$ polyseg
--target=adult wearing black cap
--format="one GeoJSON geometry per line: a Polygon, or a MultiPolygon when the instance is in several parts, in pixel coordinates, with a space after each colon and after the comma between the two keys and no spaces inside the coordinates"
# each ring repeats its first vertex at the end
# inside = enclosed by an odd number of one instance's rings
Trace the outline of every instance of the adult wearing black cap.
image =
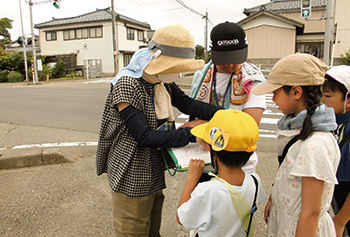
{"type": "MultiPolygon", "coordinates": [[[[211,39],[211,54],[212,60],[208,63],[200,70],[195,73],[191,91],[191,97],[209,103],[226,108],[239,110],[250,114],[256,121],[259,126],[263,112],[266,108],[265,96],[257,96],[250,93],[252,87],[266,80],[258,67],[251,62],[247,61],[248,50],[248,46],[245,33],[242,27],[237,24],[227,21],[217,25],[212,29],[210,37],[211,39]]],[[[257,157],[255,153],[250,159],[243,169],[248,172],[254,172],[257,162],[257,157]]]]}

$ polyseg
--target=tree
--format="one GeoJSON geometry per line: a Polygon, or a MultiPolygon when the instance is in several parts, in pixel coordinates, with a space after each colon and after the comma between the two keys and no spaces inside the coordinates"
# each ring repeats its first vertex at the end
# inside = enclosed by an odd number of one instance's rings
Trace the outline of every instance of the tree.
{"type": "Polygon", "coordinates": [[[5,44],[7,44],[11,43],[11,39],[9,31],[9,29],[12,29],[12,24],[13,20],[8,19],[10,18],[4,17],[2,18],[0,18],[0,47],[4,48],[5,44]]]}
{"type": "Polygon", "coordinates": [[[346,54],[342,54],[340,55],[342,60],[344,63],[344,64],[349,65],[350,65],[350,48],[349,50],[344,53],[346,54]]]}
{"type": "Polygon", "coordinates": [[[195,58],[198,59],[204,59],[204,47],[200,45],[196,45],[196,54],[195,58]]]}

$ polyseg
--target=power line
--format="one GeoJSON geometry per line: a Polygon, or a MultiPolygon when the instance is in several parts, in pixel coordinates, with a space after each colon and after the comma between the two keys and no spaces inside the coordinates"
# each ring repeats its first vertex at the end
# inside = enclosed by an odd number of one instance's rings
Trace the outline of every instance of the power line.
{"type": "MultiPolygon", "coordinates": [[[[201,16],[203,20],[204,18],[205,20],[206,16],[200,13],[194,9],[188,6],[183,2],[180,0],[175,0],[175,1],[187,9],[195,13],[196,14],[201,16]]],[[[214,26],[214,24],[209,18],[208,16],[208,22],[212,25],[210,26],[214,26]]]]}
{"type": "Polygon", "coordinates": [[[183,2],[180,0],[175,0],[175,1],[187,9],[199,15],[203,18],[204,17],[205,19],[206,16],[200,13],[192,8],[188,6],[183,2]]]}

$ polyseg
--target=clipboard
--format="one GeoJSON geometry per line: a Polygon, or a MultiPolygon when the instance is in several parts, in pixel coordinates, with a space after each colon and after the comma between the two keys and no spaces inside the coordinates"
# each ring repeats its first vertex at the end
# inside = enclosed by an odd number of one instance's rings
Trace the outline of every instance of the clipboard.
{"type": "Polygon", "coordinates": [[[196,143],[189,143],[189,144],[183,147],[173,148],[168,148],[167,150],[177,167],[177,171],[182,171],[180,172],[187,171],[188,169],[189,163],[191,159],[202,159],[204,160],[206,165],[210,165],[211,161],[210,152],[204,149],[200,144],[196,143]]]}

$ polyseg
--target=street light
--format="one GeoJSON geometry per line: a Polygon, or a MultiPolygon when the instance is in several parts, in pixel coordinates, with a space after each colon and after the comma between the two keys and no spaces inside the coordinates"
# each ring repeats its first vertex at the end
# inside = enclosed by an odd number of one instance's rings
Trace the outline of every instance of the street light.
{"type": "Polygon", "coordinates": [[[32,5],[35,5],[47,3],[54,1],[53,5],[57,8],[61,7],[60,6],[59,2],[62,0],[47,0],[36,2],[32,2],[32,0],[25,0],[25,1],[29,6],[30,15],[31,33],[32,39],[33,57],[33,65],[34,69],[33,82],[34,84],[38,82],[38,74],[37,69],[36,52],[35,45],[34,28],[32,12],[32,5]]]}
{"type": "Polygon", "coordinates": [[[26,49],[26,45],[27,43],[26,38],[24,34],[23,22],[22,15],[21,0],[19,0],[20,16],[21,21],[22,37],[22,43],[24,59],[25,75],[25,79],[26,77],[25,81],[29,82],[28,74],[27,70],[28,70],[27,62],[26,51],[27,51],[26,49]]]}

